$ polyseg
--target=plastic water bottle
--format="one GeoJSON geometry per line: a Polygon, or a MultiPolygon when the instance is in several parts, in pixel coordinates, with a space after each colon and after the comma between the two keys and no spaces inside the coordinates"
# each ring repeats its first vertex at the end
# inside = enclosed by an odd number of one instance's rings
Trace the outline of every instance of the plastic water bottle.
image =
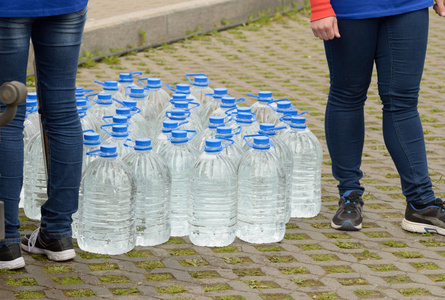
{"type": "Polygon", "coordinates": [[[127,125],[112,124],[107,124],[101,126],[102,129],[107,132],[109,136],[104,140],[104,144],[116,145],[115,146],[116,148],[120,158],[124,157],[127,153],[129,153],[131,149],[128,149],[130,148],[124,146],[125,141],[129,138],[130,133],[128,129],[127,125]],[[109,127],[111,127],[111,131],[108,130],[109,127]]]}
{"type": "MultiPolygon", "coordinates": [[[[254,113],[239,113],[234,116],[235,124],[236,125],[231,127],[235,127],[241,126],[242,129],[240,133],[240,138],[242,139],[247,135],[255,135],[257,134],[259,129],[260,129],[259,124],[256,120],[256,117],[254,113]]],[[[245,143],[241,145],[243,146],[243,147],[246,151],[250,149],[249,144],[245,143]]]]}
{"type": "Polygon", "coordinates": [[[248,94],[246,95],[257,98],[258,101],[251,105],[252,112],[256,114],[257,121],[260,123],[265,123],[274,113],[273,109],[267,104],[275,100],[272,96],[272,92],[268,91],[261,91],[257,94],[259,95],[248,94]]]}
{"type": "Polygon", "coordinates": [[[173,93],[180,94],[185,94],[187,98],[191,98],[192,100],[190,101],[199,103],[201,106],[201,103],[198,98],[191,94],[190,85],[186,84],[177,84],[176,87],[166,84],[167,88],[169,88],[173,93]]]}
{"type": "Polygon", "coordinates": [[[130,132],[130,136],[132,139],[143,138],[148,138],[150,133],[149,128],[149,124],[147,120],[140,115],[140,113],[135,110],[135,112],[132,112],[130,108],[131,107],[120,107],[116,109],[116,115],[123,116],[125,116],[130,124],[129,129],[131,133],[130,132]],[[139,115],[134,118],[131,118],[136,115],[139,115]]]}
{"type": "Polygon", "coordinates": [[[268,136],[254,136],[253,145],[248,142],[249,135],[244,138],[252,148],[244,154],[238,167],[238,218],[237,237],[247,242],[257,244],[278,242],[283,239],[285,232],[286,204],[284,192],[285,190],[285,171],[277,157],[270,150],[271,145],[268,136]]]}
{"type": "Polygon", "coordinates": [[[133,125],[141,130],[144,134],[144,138],[149,137],[147,138],[152,138],[154,134],[155,130],[153,122],[150,122],[142,116],[141,111],[139,107],[137,107],[138,103],[134,100],[127,99],[123,101],[124,107],[125,108],[129,108],[131,113],[130,116],[130,120],[133,125]]]}
{"type": "Polygon", "coordinates": [[[215,88],[211,100],[202,106],[202,109],[200,114],[202,122],[204,126],[208,123],[208,119],[213,112],[220,107],[221,103],[221,100],[223,96],[227,96],[227,89],[225,88],[215,88]]]}
{"type": "Polygon", "coordinates": [[[234,141],[234,143],[223,149],[222,152],[226,154],[233,163],[235,167],[237,167],[242,157],[246,151],[242,148],[241,143],[234,137],[239,137],[242,128],[240,127],[233,129],[231,127],[223,126],[219,126],[216,130],[215,138],[219,139],[230,140],[234,141]]]}
{"type": "Polygon", "coordinates": [[[186,110],[180,109],[173,109],[173,110],[166,112],[166,115],[169,120],[176,121],[179,123],[182,123],[181,128],[183,130],[194,130],[198,133],[202,132],[203,130],[201,124],[199,123],[195,120],[191,118],[190,119],[191,112],[186,110]],[[189,122],[184,122],[187,121],[189,122]]]}
{"type": "MultiPolygon", "coordinates": [[[[89,131],[84,132],[83,147],[83,157],[82,170],[85,170],[91,161],[92,161],[97,157],[93,155],[88,155],[85,153],[99,149],[101,141],[102,141],[98,133],[97,133],[92,130],[87,130],[89,131]]],[[[71,225],[72,231],[72,237],[77,239],[78,235],[78,216],[79,212],[77,210],[72,216],[73,221],[71,225]]]]}
{"type": "Polygon", "coordinates": [[[174,103],[179,101],[184,102],[190,102],[191,100],[191,98],[187,99],[187,96],[184,94],[173,94],[164,107],[160,112],[158,117],[158,121],[162,122],[165,117],[165,114],[166,112],[175,108],[174,103]]]}
{"type": "Polygon", "coordinates": [[[38,131],[29,141],[24,150],[25,154],[24,169],[24,212],[27,217],[33,220],[40,220],[41,216],[40,208],[47,201],[47,191],[46,168],[42,148],[42,143],[40,131],[38,131]]]}
{"type": "MultiPolygon", "coordinates": [[[[233,97],[229,96],[223,96],[221,99],[221,103],[219,107],[216,110],[212,112],[210,116],[214,116],[223,117],[231,116],[230,112],[234,111],[237,107],[237,105],[246,100],[243,98],[237,99],[233,97]]],[[[231,123],[231,119],[225,123],[227,124],[225,125],[233,124],[231,123]]],[[[206,120],[205,124],[208,124],[209,120],[206,120]]]]}
{"type": "Polygon", "coordinates": [[[132,250],[135,245],[135,217],[136,181],[133,174],[126,164],[119,158],[114,145],[101,145],[99,150],[89,152],[90,155],[99,155],[96,159],[91,162],[83,173],[80,190],[79,204],[78,233],[78,245],[82,250],[94,253],[114,255],[122,254],[132,250]]]}
{"type": "Polygon", "coordinates": [[[267,123],[271,123],[275,125],[279,124],[280,122],[280,118],[284,115],[290,111],[292,111],[294,108],[292,104],[289,100],[278,100],[267,104],[276,112],[273,114],[271,114],[267,121],[267,123]]]}
{"type": "Polygon", "coordinates": [[[95,91],[92,89],[85,89],[82,87],[76,87],[75,94],[75,98],[78,99],[86,99],[87,97],[86,95],[89,93],[95,91]]]}
{"type": "Polygon", "coordinates": [[[127,87],[132,86],[137,86],[134,82],[134,78],[138,77],[138,76],[142,75],[142,72],[132,72],[130,73],[120,73],[118,83],[119,91],[122,95],[126,95],[127,87]]]}
{"type": "Polygon", "coordinates": [[[171,191],[171,236],[184,236],[188,235],[188,197],[190,189],[190,178],[193,164],[199,155],[199,153],[191,143],[189,142],[192,137],[188,137],[188,133],[197,133],[193,131],[173,130],[171,136],[170,143],[160,150],[159,154],[167,164],[170,170],[172,180],[171,191]]]}
{"type": "Polygon", "coordinates": [[[271,151],[279,160],[283,165],[285,169],[286,191],[285,190],[286,204],[286,223],[290,220],[291,214],[290,200],[292,184],[293,158],[291,152],[289,148],[286,144],[276,133],[280,130],[286,129],[283,127],[275,127],[274,124],[268,123],[261,123],[260,126],[259,134],[266,135],[268,136],[272,144],[271,151]]]}
{"type": "Polygon", "coordinates": [[[136,206],[135,210],[136,234],[136,246],[153,246],[161,244],[165,242],[169,239],[171,231],[170,220],[170,200],[171,178],[169,169],[161,157],[152,150],[151,139],[136,139],[132,147],[130,141],[127,141],[126,145],[135,149],[122,159],[130,168],[135,175],[137,186],[136,206]]]}
{"type": "Polygon", "coordinates": [[[189,232],[189,236],[190,240],[194,245],[212,247],[220,247],[229,245],[234,241],[236,237],[237,199],[236,195],[237,189],[237,183],[235,167],[229,158],[222,152],[223,148],[220,139],[207,139],[204,151],[195,162],[191,172],[188,214],[189,232]]]}
{"type": "MultiPolygon", "coordinates": [[[[94,80],[94,82],[101,85],[103,89],[99,94],[102,93],[106,93],[111,94],[113,98],[119,101],[121,101],[125,99],[125,94],[120,92],[119,89],[119,85],[118,81],[110,80],[102,82],[97,80],[94,80]]],[[[97,98],[92,98],[93,100],[97,100],[97,98]]],[[[91,103],[92,106],[95,103],[91,103]]],[[[89,95],[92,96],[94,95],[89,95]]]]}
{"type": "Polygon", "coordinates": [[[210,117],[208,127],[202,131],[193,138],[192,143],[195,147],[200,153],[204,151],[204,147],[207,139],[210,139],[215,137],[217,127],[226,125],[225,124],[225,120],[227,120],[223,117],[210,117]]]}
{"type": "Polygon", "coordinates": [[[38,112],[38,105],[36,97],[34,100],[35,92],[34,95],[30,95],[29,96],[30,92],[26,100],[26,112],[24,124],[24,145],[26,146],[31,137],[33,137],[36,133],[36,132],[40,130],[40,122],[38,112]]]}
{"type": "Polygon", "coordinates": [[[288,125],[291,121],[291,119],[292,117],[301,115],[307,112],[307,111],[300,114],[299,114],[297,110],[291,110],[289,111],[288,111],[282,115],[279,120],[281,121],[274,126],[279,127],[285,127],[287,128],[283,130],[279,130],[277,133],[277,135],[281,136],[282,135],[289,130],[289,125],[288,125]]]}
{"type": "Polygon", "coordinates": [[[133,100],[137,101],[137,106],[141,111],[141,115],[148,121],[149,127],[148,131],[149,133],[149,137],[152,137],[154,135],[157,122],[158,113],[159,113],[157,109],[154,104],[148,101],[148,97],[149,91],[143,88],[139,87],[129,87],[127,90],[127,96],[129,100],[133,100]]]}
{"type": "Polygon", "coordinates": [[[129,138],[133,139],[146,138],[148,137],[148,134],[141,129],[144,129],[138,126],[137,126],[131,122],[129,122],[128,117],[124,115],[116,115],[112,116],[105,116],[102,118],[106,124],[119,125],[126,125],[129,132],[130,132],[129,137],[129,138]]]}
{"type": "Polygon", "coordinates": [[[322,150],[321,146],[317,138],[310,130],[305,123],[305,117],[292,117],[289,130],[283,134],[283,139],[290,148],[294,162],[292,176],[291,209],[291,217],[297,217],[308,218],[316,216],[320,212],[321,206],[321,180],[322,150]]]}
{"type": "MultiPolygon", "coordinates": [[[[164,112],[163,115],[159,115],[157,127],[156,132],[159,132],[162,125],[162,122],[168,119],[167,115],[166,117],[168,111],[175,110],[184,110],[190,112],[190,114],[189,118],[194,124],[198,124],[200,128],[202,128],[201,124],[201,120],[196,110],[199,106],[199,103],[192,102],[186,101],[177,101],[172,99],[172,108],[169,110],[164,112]]],[[[170,107],[170,104],[169,106],[166,107],[170,107]]]]}
{"type": "MultiPolygon", "coordinates": [[[[179,126],[183,124],[181,123],[176,122],[178,121],[167,120],[163,122],[163,126],[160,133],[157,136],[154,143],[153,144],[153,150],[157,153],[159,153],[166,145],[170,143],[169,139],[173,130],[179,130],[179,126]]],[[[184,121],[187,122],[189,121],[184,121]]]]}
{"type": "Polygon", "coordinates": [[[148,100],[155,105],[155,106],[159,112],[163,110],[167,105],[170,98],[169,94],[164,90],[162,89],[162,85],[163,85],[160,79],[155,77],[150,77],[148,78],[144,78],[138,79],[138,83],[139,83],[150,90],[149,91],[148,100]],[[145,83],[143,82],[146,81],[145,83]]]}
{"type": "Polygon", "coordinates": [[[196,98],[198,99],[199,103],[201,103],[201,105],[204,105],[213,99],[212,98],[209,94],[214,94],[214,90],[213,89],[209,87],[210,83],[207,76],[204,74],[188,74],[185,76],[193,86],[190,89],[191,94],[196,98]],[[191,80],[193,76],[194,80],[191,80]]]}
{"type": "Polygon", "coordinates": [[[113,101],[112,96],[111,94],[105,93],[100,93],[96,95],[97,99],[94,98],[94,96],[89,96],[90,103],[96,103],[96,105],[92,106],[88,111],[88,113],[92,115],[95,119],[100,120],[101,120],[103,116],[107,116],[112,115],[115,113],[116,108],[120,106],[121,105],[117,102],[113,101]]]}

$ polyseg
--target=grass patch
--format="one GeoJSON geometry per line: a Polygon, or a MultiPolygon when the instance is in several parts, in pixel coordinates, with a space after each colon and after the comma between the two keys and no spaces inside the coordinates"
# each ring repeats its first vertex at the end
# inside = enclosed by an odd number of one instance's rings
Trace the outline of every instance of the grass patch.
{"type": "Polygon", "coordinates": [[[313,223],[310,225],[314,228],[319,229],[326,229],[330,228],[330,223],[313,223]]]}
{"type": "Polygon", "coordinates": [[[313,244],[309,243],[310,244],[301,244],[295,245],[304,251],[320,250],[325,249],[317,244],[313,244]]]}
{"type": "Polygon", "coordinates": [[[259,296],[264,300],[292,300],[294,299],[290,296],[285,294],[264,294],[259,296]]]}
{"type": "Polygon", "coordinates": [[[90,297],[95,295],[93,291],[90,289],[74,289],[70,290],[62,290],[62,293],[67,297],[90,297]]]}
{"type": "Polygon", "coordinates": [[[235,256],[231,257],[224,256],[223,259],[225,263],[230,264],[250,264],[254,262],[249,258],[247,257],[239,257],[235,256]]]}
{"type": "Polygon", "coordinates": [[[358,296],[362,298],[375,298],[380,297],[382,296],[380,292],[379,291],[371,290],[357,289],[359,290],[354,290],[354,293],[358,296]]]}
{"type": "Polygon", "coordinates": [[[182,238],[176,237],[171,237],[168,241],[164,243],[164,245],[175,244],[184,244],[185,242],[182,238]]]}
{"type": "Polygon", "coordinates": [[[416,263],[411,263],[412,266],[418,270],[435,270],[440,268],[435,264],[431,262],[414,262],[416,263]]]}
{"type": "Polygon", "coordinates": [[[127,288],[115,289],[111,289],[112,294],[115,295],[120,295],[124,296],[129,295],[139,295],[140,293],[138,289],[134,287],[132,288],[127,288]]]}
{"type": "Polygon", "coordinates": [[[391,284],[404,283],[411,282],[411,280],[405,275],[398,275],[396,276],[386,277],[382,277],[386,282],[391,284]]]}
{"type": "Polygon", "coordinates": [[[406,243],[402,242],[398,242],[393,240],[389,240],[389,241],[382,242],[382,245],[389,247],[396,248],[401,248],[406,247],[406,243]]]}
{"type": "Polygon", "coordinates": [[[7,285],[12,287],[27,286],[36,286],[37,284],[37,282],[32,278],[25,277],[17,279],[13,278],[9,276],[7,280],[6,278],[5,281],[7,285]]]}
{"type": "Polygon", "coordinates": [[[205,259],[201,258],[193,258],[195,259],[180,260],[178,261],[182,266],[187,267],[191,267],[204,266],[209,264],[205,259]]]}
{"type": "Polygon", "coordinates": [[[275,282],[269,281],[250,280],[246,281],[243,281],[252,289],[264,289],[275,288],[279,288],[279,287],[275,282]]]}
{"type": "Polygon", "coordinates": [[[169,273],[154,273],[152,274],[146,274],[145,276],[148,281],[166,281],[171,279],[175,279],[173,275],[169,273]]]}
{"type": "Polygon", "coordinates": [[[286,233],[284,237],[285,239],[290,240],[301,240],[310,239],[310,238],[307,234],[301,233],[286,233]]]}
{"type": "Polygon", "coordinates": [[[45,291],[23,291],[21,292],[15,292],[14,295],[16,299],[40,299],[47,298],[45,293],[43,292],[45,291]]]}
{"type": "Polygon", "coordinates": [[[226,246],[224,247],[212,248],[212,251],[216,253],[231,253],[240,252],[240,251],[237,247],[233,246],[226,246]]]}
{"type": "Polygon", "coordinates": [[[165,266],[161,261],[155,260],[150,260],[152,261],[139,262],[136,266],[136,267],[146,269],[150,269],[150,270],[158,268],[165,268],[165,266]]]}
{"type": "Polygon", "coordinates": [[[116,270],[119,269],[118,265],[114,263],[104,262],[105,263],[94,264],[90,264],[87,266],[91,269],[89,270],[96,271],[112,270],[116,270]]]}
{"type": "Polygon", "coordinates": [[[66,265],[57,265],[55,266],[46,266],[42,267],[45,273],[67,273],[74,272],[74,270],[72,266],[66,265]]]}
{"type": "Polygon", "coordinates": [[[307,279],[303,277],[301,278],[293,279],[289,279],[297,285],[301,287],[309,287],[324,286],[324,284],[319,281],[314,280],[310,279],[307,279]]]}
{"type": "Polygon", "coordinates": [[[333,254],[313,254],[315,255],[310,255],[311,258],[316,261],[330,261],[339,260],[339,257],[337,255],[333,254]]]}
{"type": "Polygon", "coordinates": [[[436,282],[441,281],[445,281],[445,274],[436,274],[434,275],[427,275],[427,277],[428,277],[432,280],[436,282]]]}
{"type": "Polygon", "coordinates": [[[314,298],[312,299],[323,300],[332,300],[339,299],[338,295],[334,292],[322,292],[318,293],[308,293],[309,297],[314,298]]]}
{"type": "Polygon", "coordinates": [[[213,292],[218,291],[231,290],[232,288],[227,284],[209,284],[211,285],[206,285],[202,286],[203,290],[206,292],[213,292]]]}
{"type": "Polygon", "coordinates": [[[412,251],[401,251],[397,252],[393,252],[391,253],[397,257],[402,258],[422,258],[423,256],[420,252],[412,251]]]}
{"type": "Polygon", "coordinates": [[[392,237],[392,235],[387,232],[383,231],[379,232],[364,232],[365,235],[371,238],[385,238],[392,237]]]}
{"type": "Polygon", "coordinates": [[[357,285],[366,285],[370,284],[365,279],[361,278],[345,278],[343,279],[337,279],[339,283],[346,286],[357,285]]]}
{"type": "Polygon", "coordinates": [[[82,252],[80,252],[79,255],[82,259],[102,259],[111,257],[109,255],[97,254],[84,251],[82,252]]]}
{"type": "Polygon", "coordinates": [[[434,239],[430,239],[426,240],[420,240],[419,242],[425,246],[428,247],[440,247],[445,246],[445,243],[438,241],[434,239]]]}
{"type": "Polygon", "coordinates": [[[430,292],[426,289],[422,288],[418,287],[420,288],[410,288],[398,289],[397,291],[403,295],[406,296],[423,296],[430,295],[430,292]]]}
{"type": "Polygon", "coordinates": [[[196,251],[192,249],[170,249],[172,250],[168,250],[168,253],[173,256],[180,256],[193,255],[197,255],[196,251]]]}
{"type": "Polygon", "coordinates": [[[25,272],[27,271],[23,268],[22,268],[18,270],[10,270],[4,269],[0,269],[0,274],[23,274],[25,270],[25,272]]]}
{"type": "Polygon", "coordinates": [[[275,245],[262,245],[258,246],[254,246],[258,251],[265,252],[278,252],[283,250],[284,249],[279,246],[275,245]]]}
{"type": "Polygon", "coordinates": [[[56,284],[63,285],[64,285],[83,284],[84,282],[78,277],[51,277],[51,278],[56,284]]]}
{"type": "Polygon", "coordinates": [[[195,271],[193,272],[188,272],[193,278],[198,279],[212,278],[216,278],[221,277],[218,272],[214,271],[195,271]]]}
{"type": "Polygon", "coordinates": [[[251,269],[234,269],[233,271],[236,275],[241,277],[248,276],[265,276],[265,274],[260,270],[262,269],[257,268],[253,268],[251,269]]]}
{"type": "Polygon", "coordinates": [[[351,267],[343,265],[339,265],[341,266],[322,266],[322,267],[326,272],[327,273],[351,273],[355,272],[351,267]]]}
{"type": "Polygon", "coordinates": [[[306,274],[310,272],[304,267],[295,267],[293,268],[280,268],[279,271],[283,274],[287,275],[302,274],[306,274]]]}
{"type": "Polygon", "coordinates": [[[173,285],[171,286],[155,287],[158,293],[163,294],[174,294],[187,292],[187,290],[184,286],[180,285],[173,285]]]}
{"type": "Polygon", "coordinates": [[[336,241],[334,244],[338,247],[344,249],[359,249],[364,247],[359,244],[358,244],[350,242],[336,241]]]}
{"type": "Polygon", "coordinates": [[[299,228],[298,225],[297,225],[293,223],[287,223],[286,225],[286,229],[297,229],[299,228]]]}
{"type": "Polygon", "coordinates": [[[124,254],[128,257],[148,257],[153,256],[152,252],[148,250],[133,250],[124,254]]]}
{"type": "Polygon", "coordinates": [[[271,257],[266,257],[273,263],[287,263],[294,262],[296,261],[294,257],[290,256],[269,256],[271,257]]]}
{"type": "Polygon", "coordinates": [[[110,275],[106,276],[99,276],[98,279],[103,283],[127,283],[131,282],[126,276],[120,275],[119,276],[113,275],[110,275]]]}
{"type": "Polygon", "coordinates": [[[345,233],[324,233],[325,236],[330,239],[349,239],[352,237],[345,233]]]}
{"type": "Polygon", "coordinates": [[[381,272],[385,272],[398,270],[394,265],[390,264],[384,264],[382,265],[368,265],[369,268],[374,271],[381,272]]]}

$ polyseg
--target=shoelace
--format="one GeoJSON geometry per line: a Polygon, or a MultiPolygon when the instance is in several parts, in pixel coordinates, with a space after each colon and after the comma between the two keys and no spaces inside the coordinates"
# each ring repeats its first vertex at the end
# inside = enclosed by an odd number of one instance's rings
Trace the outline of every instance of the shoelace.
{"type": "MultiPolygon", "coordinates": [[[[345,209],[353,205],[357,205],[359,203],[355,200],[352,201],[348,199],[345,199],[344,205],[345,203],[345,209]]],[[[350,210],[345,211],[349,214],[353,211],[350,210]]]]}
{"type": "Polygon", "coordinates": [[[35,247],[36,242],[39,234],[40,228],[40,227],[33,231],[33,232],[30,236],[28,240],[28,252],[32,252],[32,251],[35,247]]]}

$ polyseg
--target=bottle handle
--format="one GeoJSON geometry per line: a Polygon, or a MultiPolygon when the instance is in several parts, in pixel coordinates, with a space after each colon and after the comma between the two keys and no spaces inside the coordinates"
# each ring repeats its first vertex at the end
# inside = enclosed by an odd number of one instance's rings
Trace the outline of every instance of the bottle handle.
{"type": "Polygon", "coordinates": [[[137,72],[131,72],[129,73],[132,79],[134,79],[134,78],[139,76],[143,74],[143,72],[135,71],[137,72]]]}
{"type": "MultiPolygon", "coordinates": [[[[148,81],[149,78],[147,77],[143,78],[141,78],[137,79],[137,82],[143,86],[145,87],[143,88],[150,89],[150,85],[149,87],[148,83],[146,84],[141,81],[146,80],[148,81]]],[[[161,88],[163,84],[161,82],[160,84],[156,86],[152,86],[152,88],[161,88]]]]}
{"type": "Polygon", "coordinates": [[[114,125],[115,124],[109,123],[108,124],[104,124],[100,126],[101,129],[105,131],[108,135],[112,136],[112,132],[111,132],[104,127],[110,127],[114,125]]]}
{"type": "MultiPolygon", "coordinates": [[[[245,142],[249,145],[249,147],[253,148],[254,146],[254,144],[250,143],[247,138],[249,138],[257,136],[267,136],[268,138],[268,135],[262,134],[254,134],[252,135],[245,135],[243,138],[245,142]]],[[[269,138],[269,145],[272,146],[273,146],[273,144],[271,140],[269,138]]]]}
{"type": "MultiPolygon", "coordinates": [[[[184,115],[186,115],[186,118],[190,117],[191,113],[190,111],[186,110],[183,111],[185,112],[184,115]]],[[[172,111],[167,111],[166,113],[166,117],[170,119],[171,119],[172,113],[171,115],[172,111]]]]}
{"type": "Polygon", "coordinates": [[[134,142],[131,138],[127,138],[124,142],[123,144],[125,147],[136,148],[134,146],[126,144],[128,143],[126,142],[133,142],[134,144],[134,142]]]}
{"type": "MultiPolygon", "coordinates": [[[[271,105],[278,103],[276,102],[284,101],[286,100],[290,102],[288,98],[284,98],[282,99],[274,100],[270,102],[267,103],[267,106],[271,107],[276,113],[278,110],[278,108],[271,105]]],[[[293,107],[292,103],[291,106],[292,107],[293,107]]]]}
{"type": "Polygon", "coordinates": [[[103,86],[105,86],[105,83],[98,80],[94,80],[94,82],[103,86]]]}
{"type": "Polygon", "coordinates": [[[253,97],[258,99],[259,97],[260,96],[256,95],[248,93],[249,94],[245,94],[248,96],[253,97]]]}
{"type": "MultiPolygon", "coordinates": [[[[203,74],[186,74],[185,76],[191,84],[195,86],[197,85],[196,82],[191,79],[191,77],[202,76],[206,76],[207,78],[207,75],[202,73],[203,74]]],[[[210,84],[210,82],[211,81],[207,80],[206,84],[210,84]]]]}
{"type": "MultiPolygon", "coordinates": [[[[187,132],[187,136],[189,132],[190,133],[191,133],[193,134],[189,137],[187,137],[187,141],[190,141],[197,133],[197,131],[195,130],[183,130],[183,131],[187,132]]],[[[170,136],[168,138],[169,141],[173,140],[172,139],[172,134],[170,134],[170,136]]]]}

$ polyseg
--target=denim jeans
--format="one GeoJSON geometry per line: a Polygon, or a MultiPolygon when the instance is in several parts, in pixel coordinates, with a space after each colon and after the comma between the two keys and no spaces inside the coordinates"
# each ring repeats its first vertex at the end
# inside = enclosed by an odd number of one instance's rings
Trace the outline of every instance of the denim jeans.
{"type": "MultiPolygon", "coordinates": [[[[9,81],[18,81],[26,83],[26,77],[30,38],[33,43],[36,64],[37,90],[39,102],[39,111],[49,151],[48,168],[48,199],[41,208],[41,227],[45,235],[50,238],[61,238],[71,236],[71,215],[77,210],[82,164],[82,131],[75,100],[77,65],[87,8],[78,12],[48,17],[0,18],[0,84],[9,81]]],[[[20,242],[19,223],[18,218],[20,194],[23,181],[24,143],[23,142],[23,127],[26,105],[22,104],[18,109],[16,116],[10,124],[0,129],[0,199],[5,205],[5,240],[0,242],[0,245],[20,242]]]]}
{"type": "Polygon", "coordinates": [[[364,140],[365,127],[364,118],[364,106],[374,64],[377,70],[379,95],[383,106],[383,133],[385,144],[395,164],[401,179],[402,190],[407,202],[422,204],[435,200],[432,184],[429,177],[423,131],[417,107],[421,80],[426,52],[429,20],[428,8],[417,11],[388,17],[354,20],[338,19],[340,38],[325,42],[325,50],[330,73],[330,90],[326,109],[325,126],[327,144],[331,158],[333,175],[339,182],[338,186],[340,195],[349,190],[365,191],[359,182],[363,175],[360,169],[364,140]]]}

